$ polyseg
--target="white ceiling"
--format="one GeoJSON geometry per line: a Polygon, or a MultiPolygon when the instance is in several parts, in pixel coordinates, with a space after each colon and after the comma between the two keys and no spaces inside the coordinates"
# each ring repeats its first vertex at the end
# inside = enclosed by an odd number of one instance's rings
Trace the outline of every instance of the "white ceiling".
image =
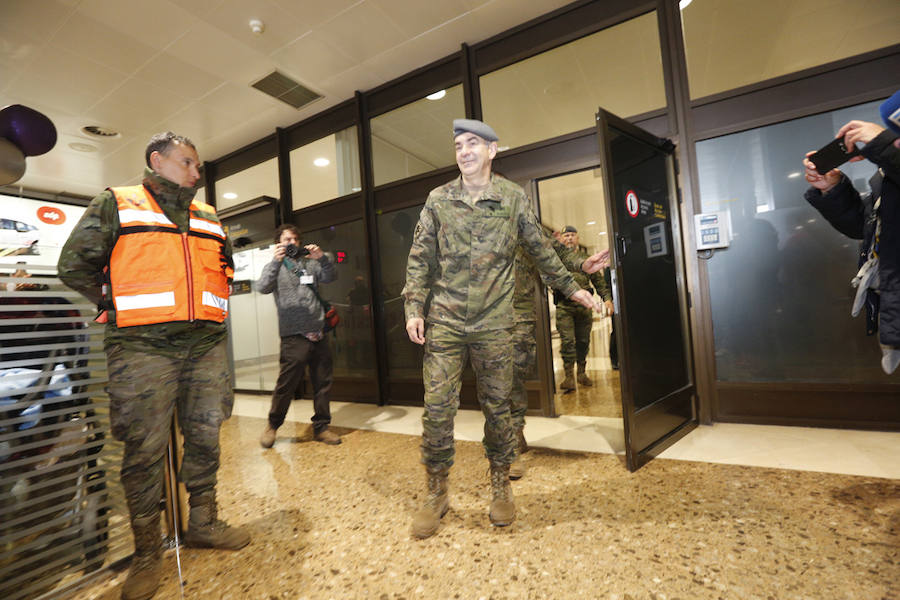
{"type": "Polygon", "coordinates": [[[108,186],[139,182],[146,142],[153,133],[170,129],[193,139],[203,160],[214,159],[352,97],[355,91],[370,89],[458,50],[462,42],[472,44],[569,3],[561,0],[201,0],[1,0],[0,5],[0,105],[23,104],[46,114],[58,128],[59,140],[55,148],[45,155],[27,158],[27,173],[16,185],[32,190],[93,195],[108,186]],[[324,97],[299,111],[249,86],[276,68],[324,97]],[[121,137],[97,140],[80,131],[90,124],[120,131],[121,137]],[[260,36],[250,31],[249,20],[263,20],[266,29],[260,36]],[[97,151],[88,153],[73,150],[69,144],[92,144],[97,151]]]}

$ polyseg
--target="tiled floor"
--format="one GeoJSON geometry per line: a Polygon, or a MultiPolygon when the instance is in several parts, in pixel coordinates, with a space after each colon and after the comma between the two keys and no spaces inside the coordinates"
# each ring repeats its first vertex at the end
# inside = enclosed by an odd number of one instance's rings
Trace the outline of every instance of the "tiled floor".
{"type": "MultiPolygon", "coordinates": [[[[719,423],[712,426],[700,426],[661,454],[660,458],[728,464],[900,479],[900,433],[719,423]]],[[[557,418],[526,417],[526,438],[531,446],[562,450],[620,454],[625,452],[622,419],[584,416],[562,416],[557,418]]],[[[333,424],[341,427],[421,436],[421,408],[402,406],[379,407],[374,405],[333,402],[332,406],[333,424]]],[[[483,433],[483,417],[479,411],[460,410],[456,419],[455,433],[458,440],[481,441],[483,433]]],[[[269,396],[238,394],[233,414],[263,418],[268,414],[269,396]]],[[[312,412],[312,401],[299,400],[294,402],[287,416],[288,421],[308,422],[312,412]]]]}

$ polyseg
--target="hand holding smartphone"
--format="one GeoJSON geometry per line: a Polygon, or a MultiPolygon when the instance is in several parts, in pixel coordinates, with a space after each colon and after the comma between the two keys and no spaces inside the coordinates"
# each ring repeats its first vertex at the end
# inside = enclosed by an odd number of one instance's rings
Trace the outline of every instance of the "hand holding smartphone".
{"type": "Polygon", "coordinates": [[[807,158],[814,164],[818,173],[823,175],[848,161],[852,158],[859,155],[860,151],[854,145],[849,151],[846,146],[843,137],[838,137],[807,158]]]}

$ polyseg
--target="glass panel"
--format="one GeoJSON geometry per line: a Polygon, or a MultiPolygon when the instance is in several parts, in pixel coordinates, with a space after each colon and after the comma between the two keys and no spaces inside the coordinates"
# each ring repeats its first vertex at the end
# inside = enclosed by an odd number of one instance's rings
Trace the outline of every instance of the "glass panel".
{"type": "Polygon", "coordinates": [[[337,262],[337,280],[322,285],[319,292],[323,299],[336,308],[340,317],[340,323],[331,340],[335,377],[375,378],[375,352],[373,340],[369,296],[368,262],[365,244],[366,237],[362,220],[351,222],[302,233],[302,244],[317,243],[325,251],[333,254],[337,262]]]}
{"type": "Polygon", "coordinates": [[[862,2],[854,0],[807,0],[786,2],[782,0],[758,0],[754,2],[724,2],[713,0],[695,0],[681,10],[691,98],[698,98],[794,72],[888,46],[897,43],[900,29],[900,3],[893,0],[862,2]]]}
{"type": "Polygon", "coordinates": [[[266,246],[234,253],[235,269],[234,290],[230,299],[230,340],[234,362],[235,388],[250,390],[273,390],[277,379],[280,341],[276,308],[271,295],[263,295],[257,291],[255,283],[261,275],[263,267],[272,260],[274,246],[266,246]]]}
{"type": "Polygon", "coordinates": [[[374,118],[371,120],[374,185],[379,185],[454,164],[455,156],[452,144],[452,120],[466,116],[462,86],[456,85],[374,118]]]}
{"type": "Polygon", "coordinates": [[[628,117],[664,107],[666,103],[656,12],[651,12],[481,77],[480,82],[484,118],[499,135],[501,148],[513,148],[594,126],[598,106],[622,117],[628,117]]]}
{"type": "Polygon", "coordinates": [[[280,191],[277,167],[277,159],[274,158],[219,180],[216,183],[216,207],[220,210],[257,198],[264,195],[274,198],[280,198],[280,191]]]}
{"type": "Polygon", "coordinates": [[[360,191],[361,187],[360,177],[357,128],[353,126],[290,151],[290,159],[293,205],[294,210],[360,191]]]}
{"type": "MultiPolygon", "coordinates": [[[[729,211],[735,236],[730,248],[716,252],[708,263],[718,380],[743,382],[790,381],[867,383],[888,381],[879,364],[881,354],[875,337],[866,337],[863,316],[853,319],[849,314],[855,290],[849,284],[856,272],[858,242],[840,235],[802,198],[806,188],[801,161],[806,152],[825,145],[842,125],[852,119],[881,122],[877,112],[880,101],[857,106],[697,143],[700,190],[703,212],[729,211]]],[[[840,167],[860,192],[868,191],[868,178],[875,172],[872,164],[865,160],[840,167]]]]}
{"type": "Polygon", "coordinates": [[[413,207],[378,215],[377,222],[381,263],[381,271],[384,284],[384,314],[387,337],[386,342],[389,360],[389,377],[394,378],[422,378],[422,348],[410,342],[405,329],[405,317],[401,292],[405,284],[406,267],[414,230],[419,218],[423,205],[413,207]]]}

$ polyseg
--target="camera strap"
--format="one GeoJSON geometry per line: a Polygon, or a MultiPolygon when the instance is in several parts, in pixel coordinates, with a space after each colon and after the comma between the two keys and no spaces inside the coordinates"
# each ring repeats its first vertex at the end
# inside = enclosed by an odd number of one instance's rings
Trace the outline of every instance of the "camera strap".
{"type": "MultiPolygon", "coordinates": [[[[299,279],[303,276],[300,272],[300,266],[292,260],[286,257],[282,259],[285,265],[291,273],[295,275],[299,279]]],[[[301,285],[307,285],[313,292],[316,298],[319,302],[325,313],[332,308],[330,304],[322,299],[317,292],[316,285],[314,284],[305,284],[301,283],[301,285]]]]}

